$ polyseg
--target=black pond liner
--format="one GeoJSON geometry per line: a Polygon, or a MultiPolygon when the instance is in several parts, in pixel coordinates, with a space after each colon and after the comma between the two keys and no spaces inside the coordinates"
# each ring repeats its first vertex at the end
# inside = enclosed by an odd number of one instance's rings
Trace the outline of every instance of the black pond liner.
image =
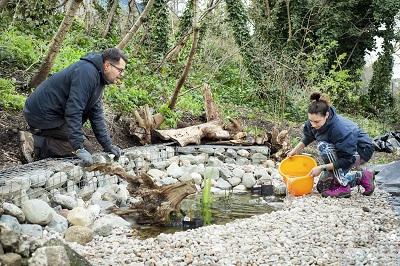
{"type": "Polygon", "coordinates": [[[374,166],[373,168],[375,171],[376,184],[382,189],[389,193],[391,196],[389,200],[395,212],[400,216],[400,161],[395,161],[387,164],[374,166]]]}
{"type": "Polygon", "coordinates": [[[251,188],[251,192],[252,194],[256,194],[264,196],[272,196],[274,194],[273,191],[273,185],[271,184],[272,185],[267,185],[255,186],[251,188]]]}

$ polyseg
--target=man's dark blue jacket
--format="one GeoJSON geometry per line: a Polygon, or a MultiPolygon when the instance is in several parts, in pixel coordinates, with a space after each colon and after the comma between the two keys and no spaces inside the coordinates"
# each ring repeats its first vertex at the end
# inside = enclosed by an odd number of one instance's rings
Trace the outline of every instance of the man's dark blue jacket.
{"type": "Polygon", "coordinates": [[[328,142],[334,145],[336,150],[337,160],[334,164],[334,168],[349,169],[355,161],[354,155],[357,151],[363,160],[367,161],[371,158],[373,151],[373,146],[372,141],[366,133],[358,127],[355,123],[336,113],[335,108],[330,107],[329,112],[329,116],[325,124],[320,129],[314,129],[311,125],[310,121],[305,122],[303,131],[304,135],[302,142],[307,146],[308,145],[315,140],[328,142]]]}
{"type": "Polygon", "coordinates": [[[99,142],[105,149],[111,146],[111,139],[105,125],[102,102],[101,98],[103,93],[104,87],[107,83],[103,71],[103,60],[101,54],[90,54],[63,70],[54,74],[38,86],[26,101],[24,108],[24,115],[29,125],[34,128],[41,129],[50,129],[59,127],[66,123],[69,130],[69,141],[75,150],[83,148],[83,144],[84,136],[82,131],[82,127],[86,120],[89,119],[94,133],[99,142]]]}

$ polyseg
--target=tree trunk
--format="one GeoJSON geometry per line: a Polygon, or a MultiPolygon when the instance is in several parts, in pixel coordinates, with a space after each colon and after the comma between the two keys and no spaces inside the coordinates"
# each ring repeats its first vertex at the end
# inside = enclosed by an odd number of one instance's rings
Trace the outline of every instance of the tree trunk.
{"type": "Polygon", "coordinates": [[[69,7],[61,24],[57,32],[50,43],[49,48],[47,54],[39,68],[37,72],[30,81],[29,86],[31,89],[36,87],[47,78],[56,57],[62,45],[62,43],[73,21],[75,15],[80,5],[83,0],[73,0],[69,7]]]}
{"type": "Polygon", "coordinates": [[[223,129],[222,124],[221,126],[221,121],[212,121],[206,123],[178,129],[160,130],[155,130],[161,139],[165,140],[169,140],[171,139],[176,141],[181,146],[185,146],[192,143],[196,144],[200,144],[202,139],[217,140],[230,140],[230,135],[229,131],[223,129]]]}
{"type": "Polygon", "coordinates": [[[197,47],[199,32],[199,28],[196,26],[193,31],[193,42],[192,46],[185,68],[181,77],[178,81],[176,85],[175,90],[170,102],[169,107],[171,110],[175,107],[177,99],[179,93],[181,88],[185,82],[192,64],[195,53],[197,47]]]}
{"type": "Polygon", "coordinates": [[[111,24],[113,18],[119,2],[119,0],[114,0],[106,22],[104,30],[102,34],[103,39],[108,34],[111,24]]]}
{"type": "Polygon", "coordinates": [[[0,0],[0,11],[1,11],[7,6],[8,0],[0,0]]]}
{"type": "Polygon", "coordinates": [[[120,49],[124,49],[128,43],[132,38],[136,32],[142,24],[144,20],[148,14],[151,8],[155,1],[156,0],[149,0],[146,6],[143,11],[138,18],[135,23],[129,31],[124,37],[121,41],[116,47],[120,49]]]}
{"type": "Polygon", "coordinates": [[[158,113],[153,116],[148,105],[146,105],[140,109],[140,113],[135,109],[134,114],[136,121],[134,122],[131,121],[129,125],[129,131],[132,136],[136,137],[141,144],[147,144],[151,143],[151,132],[156,129],[161,125],[164,120],[163,114],[158,113]]]}
{"type": "Polygon", "coordinates": [[[136,0],[129,0],[128,5],[128,15],[126,23],[123,34],[125,35],[129,30],[133,24],[135,20],[139,15],[137,8],[136,0]]]}
{"type": "Polygon", "coordinates": [[[287,17],[288,21],[288,41],[287,39],[288,43],[292,38],[292,29],[290,15],[290,0],[286,0],[287,17]]]}
{"type": "Polygon", "coordinates": [[[97,164],[84,169],[87,171],[100,171],[103,173],[111,175],[117,175],[127,181],[129,194],[134,197],[142,197],[142,201],[131,206],[127,209],[114,209],[113,212],[119,215],[135,215],[137,224],[154,224],[163,225],[169,223],[170,214],[173,212],[179,213],[180,205],[181,201],[190,194],[194,194],[197,190],[193,182],[189,182],[175,183],[175,184],[163,186],[159,186],[154,183],[150,176],[143,174],[140,176],[135,176],[127,174],[125,170],[120,166],[105,164],[97,164]]]}
{"type": "Polygon", "coordinates": [[[271,13],[270,8],[269,0],[264,0],[265,9],[265,13],[267,18],[270,18],[271,13]]]}
{"type": "Polygon", "coordinates": [[[221,118],[220,113],[213,99],[210,87],[208,84],[205,84],[203,88],[203,92],[205,108],[207,121],[208,122],[215,120],[220,120],[221,118]]]}

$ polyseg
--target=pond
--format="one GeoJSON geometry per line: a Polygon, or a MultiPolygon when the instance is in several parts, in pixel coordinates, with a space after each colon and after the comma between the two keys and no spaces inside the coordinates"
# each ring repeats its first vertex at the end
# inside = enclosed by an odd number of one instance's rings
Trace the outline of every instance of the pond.
{"type": "MultiPolygon", "coordinates": [[[[283,208],[283,198],[272,196],[261,196],[256,194],[246,193],[239,194],[233,193],[227,193],[225,194],[212,194],[212,206],[210,210],[211,216],[211,224],[224,224],[237,219],[247,218],[252,216],[271,212],[283,208]]],[[[187,230],[196,226],[189,226],[184,221],[182,225],[182,221],[201,217],[201,210],[199,202],[200,194],[196,194],[188,197],[182,201],[182,209],[185,210],[183,216],[179,219],[177,219],[169,226],[133,225],[133,233],[142,239],[158,236],[161,233],[174,233],[180,231],[187,230]]]]}

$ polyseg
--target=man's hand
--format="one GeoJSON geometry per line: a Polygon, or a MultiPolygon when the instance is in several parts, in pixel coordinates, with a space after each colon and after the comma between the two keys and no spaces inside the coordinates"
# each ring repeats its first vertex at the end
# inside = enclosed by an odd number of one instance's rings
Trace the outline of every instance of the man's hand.
{"type": "Polygon", "coordinates": [[[80,158],[85,166],[89,166],[89,165],[93,164],[93,158],[91,154],[86,150],[83,148],[76,150],[76,155],[80,158]]]}
{"type": "Polygon", "coordinates": [[[115,159],[117,159],[118,160],[121,155],[121,149],[118,147],[114,145],[112,145],[103,150],[106,152],[111,153],[115,155],[115,159]]]}
{"type": "Polygon", "coordinates": [[[322,170],[323,169],[319,166],[314,167],[311,171],[310,174],[313,178],[314,177],[319,176],[321,174],[322,170]]]}

